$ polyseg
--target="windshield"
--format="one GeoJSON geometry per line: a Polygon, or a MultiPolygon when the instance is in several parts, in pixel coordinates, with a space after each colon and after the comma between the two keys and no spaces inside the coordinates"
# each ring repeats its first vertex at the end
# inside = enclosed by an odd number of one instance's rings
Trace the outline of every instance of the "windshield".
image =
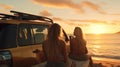
{"type": "Polygon", "coordinates": [[[16,47],[16,35],[17,25],[13,24],[0,24],[0,49],[10,48],[15,47],[16,47]]]}

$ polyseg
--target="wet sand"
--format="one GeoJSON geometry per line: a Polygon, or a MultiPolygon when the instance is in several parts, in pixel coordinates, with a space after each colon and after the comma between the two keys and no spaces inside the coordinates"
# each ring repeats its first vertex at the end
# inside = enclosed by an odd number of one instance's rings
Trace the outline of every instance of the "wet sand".
{"type": "MultiPolygon", "coordinates": [[[[120,60],[115,60],[105,59],[95,58],[91,58],[93,59],[94,67],[120,67],[120,60]]],[[[46,63],[40,63],[42,64],[37,64],[32,67],[44,67],[46,63]]]]}
{"type": "Polygon", "coordinates": [[[119,61],[113,60],[104,60],[106,59],[102,60],[98,60],[94,59],[93,64],[94,62],[94,67],[120,67],[120,59],[119,61]]]}

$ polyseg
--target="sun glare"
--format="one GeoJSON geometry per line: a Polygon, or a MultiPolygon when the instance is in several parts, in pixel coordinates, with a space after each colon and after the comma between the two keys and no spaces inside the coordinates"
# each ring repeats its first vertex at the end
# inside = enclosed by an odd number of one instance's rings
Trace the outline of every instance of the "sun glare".
{"type": "Polygon", "coordinates": [[[104,25],[100,25],[94,24],[96,25],[91,25],[90,28],[90,32],[93,34],[101,34],[106,33],[106,27],[104,25]]]}

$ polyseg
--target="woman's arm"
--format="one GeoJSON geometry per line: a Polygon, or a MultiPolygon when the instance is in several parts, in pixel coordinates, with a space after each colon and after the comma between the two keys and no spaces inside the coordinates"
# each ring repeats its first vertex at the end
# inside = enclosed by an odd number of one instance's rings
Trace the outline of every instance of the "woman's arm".
{"type": "Polygon", "coordinates": [[[63,40],[62,45],[61,51],[64,57],[64,61],[67,62],[67,53],[66,44],[63,40]]]}
{"type": "Polygon", "coordinates": [[[84,39],[85,51],[85,53],[88,53],[88,50],[86,44],[87,43],[84,39]]]}

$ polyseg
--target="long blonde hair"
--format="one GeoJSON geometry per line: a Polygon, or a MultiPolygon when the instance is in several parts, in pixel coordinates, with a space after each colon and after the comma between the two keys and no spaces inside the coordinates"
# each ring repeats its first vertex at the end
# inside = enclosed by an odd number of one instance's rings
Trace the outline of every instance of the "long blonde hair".
{"type": "Polygon", "coordinates": [[[77,37],[82,38],[80,39],[85,39],[83,37],[83,33],[81,28],[79,27],[75,27],[74,31],[74,35],[77,37]]]}
{"type": "Polygon", "coordinates": [[[78,50],[79,48],[79,52],[87,53],[88,51],[86,47],[86,42],[83,37],[83,33],[81,28],[79,27],[75,27],[74,32],[75,38],[78,45],[77,46],[78,50]]]}

